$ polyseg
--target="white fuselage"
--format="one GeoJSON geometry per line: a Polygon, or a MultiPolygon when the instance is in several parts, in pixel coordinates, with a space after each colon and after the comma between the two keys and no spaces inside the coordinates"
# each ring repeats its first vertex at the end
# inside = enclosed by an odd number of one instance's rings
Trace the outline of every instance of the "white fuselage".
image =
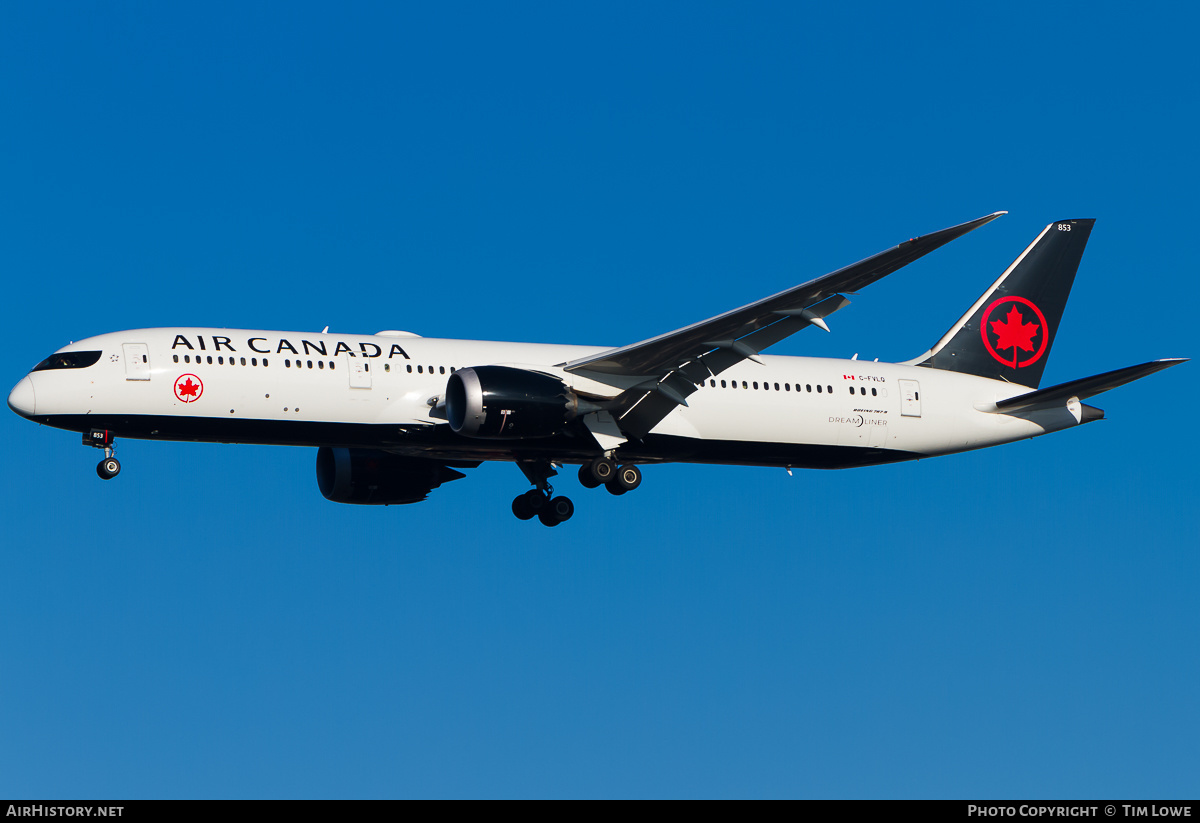
{"type": "MultiPolygon", "coordinates": [[[[163,327],[106,334],[73,343],[60,352],[100,351],[98,362],[84,368],[53,368],[31,372],[10,398],[10,405],[30,419],[71,430],[112,429],[118,436],[157,439],[373,447],[446,459],[512,459],[531,454],[577,463],[604,450],[583,429],[569,437],[521,440],[478,440],[454,435],[436,411],[452,370],[483,365],[508,365],[554,375],[584,397],[614,397],[627,386],[620,378],[564,372],[562,364],[606,350],[598,347],[421,338],[401,333],[370,335],[163,327]]],[[[1027,387],[963,374],[907,365],[849,360],[763,355],[761,364],[747,360],[710,379],[641,439],[620,445],[620,457],[637,462],[678,461],[832,468],[886,462],[963,451],[1022,439],[1078,425],[1080,419],[1065,406],[997,414],[994,402],[1029,392],[1027,387]]]]}

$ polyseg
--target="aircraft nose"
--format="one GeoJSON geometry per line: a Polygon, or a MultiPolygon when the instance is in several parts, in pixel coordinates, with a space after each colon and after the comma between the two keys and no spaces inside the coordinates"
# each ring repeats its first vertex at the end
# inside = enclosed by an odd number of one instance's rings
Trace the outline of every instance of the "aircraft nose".
{"type": "Polygon", "coordinates": [[[35,413],[35,395],[33,383],[30,377],[26,376],[13,388],[8,397],[8,405],[15,412],[25,417],[32,417],[35,413]]]}

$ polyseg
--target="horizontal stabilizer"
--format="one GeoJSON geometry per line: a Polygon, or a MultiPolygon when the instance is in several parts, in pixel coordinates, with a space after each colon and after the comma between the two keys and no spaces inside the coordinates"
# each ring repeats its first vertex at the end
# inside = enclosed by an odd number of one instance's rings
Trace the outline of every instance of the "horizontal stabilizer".
{"type": "Polygon", "coordinates": [[[1083,400],[1154,373],[1187,361],[1187,358],[1168,358],[1128,367],[1038,390],[997,402],[996,411],[1007,412],[1039,405],[1055,404],[1068,401],[1072,398],[1083,400]]]}

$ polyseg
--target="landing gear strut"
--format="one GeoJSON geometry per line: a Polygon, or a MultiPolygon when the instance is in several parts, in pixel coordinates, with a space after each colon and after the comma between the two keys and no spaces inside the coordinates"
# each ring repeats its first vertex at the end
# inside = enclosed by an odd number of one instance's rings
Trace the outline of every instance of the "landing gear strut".
{"type": "Polygon", "coordinates": [[[115,451],[115,436],[113,432],[106,430],[92,430],[83,434],[83,444],[103,449],[106,457],[98,463],[96,470],[99,477],[105,480],[111,479],[119,474],[121,470],[121,465],[114,455],[115,451]]]}
{"type": "Polygon", "coordinates": [[[518,461],[518,465],[529,480],[536,487],[516,497],[512,503],[512,510],[515,516],[522,520],[528,520],[536,516],[544,526],[554,527],[572,517],[574,510],[573,502],[565,496],[554,497],[548,478],[558,474],[548,461],[518,461]]]}

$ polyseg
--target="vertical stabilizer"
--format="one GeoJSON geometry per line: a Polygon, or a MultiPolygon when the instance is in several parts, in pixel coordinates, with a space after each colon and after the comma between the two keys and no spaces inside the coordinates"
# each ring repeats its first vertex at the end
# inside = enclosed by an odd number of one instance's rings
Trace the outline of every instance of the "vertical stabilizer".
{"type": "Polygon", "coordinates": [[[977,375],[1038,388],[1085,247],[1094,223],[1093,218],[1052,222],[930,351],[914,360],[910,364],[977,375]]]}

